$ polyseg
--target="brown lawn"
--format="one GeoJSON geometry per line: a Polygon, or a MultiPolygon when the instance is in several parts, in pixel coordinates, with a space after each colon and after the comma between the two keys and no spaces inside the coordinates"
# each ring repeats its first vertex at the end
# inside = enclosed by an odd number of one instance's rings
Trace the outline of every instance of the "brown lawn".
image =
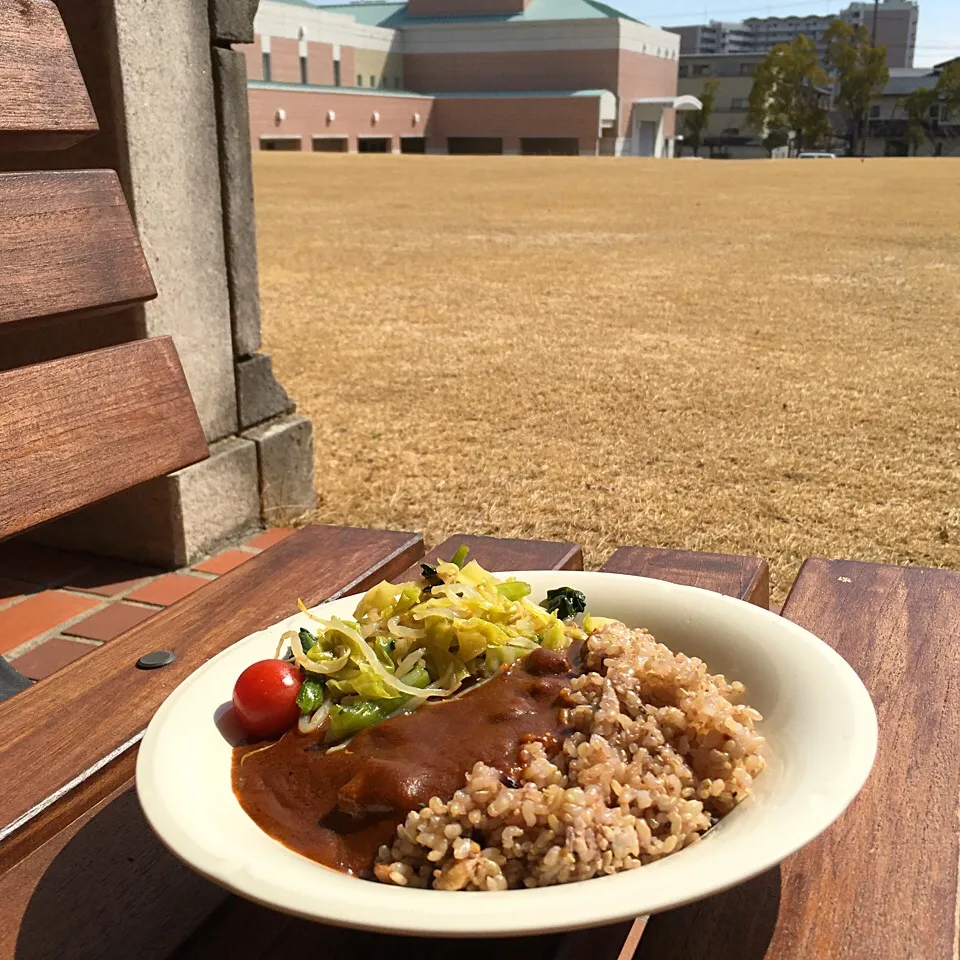
{"type": "Polygon", "coordinates": [[[960,568],[960,160],[893,160],[817,162],[712,162],[257,154],[255,161],[264,339],[277,373],[315,427],[318,521],[422,530],[432,541],[458,531],[580,541],[595,566],[617,546],[629,543],[765,555],[771,562],[776,597],[782,598],[802,559],[812,554],[960,568]]]}

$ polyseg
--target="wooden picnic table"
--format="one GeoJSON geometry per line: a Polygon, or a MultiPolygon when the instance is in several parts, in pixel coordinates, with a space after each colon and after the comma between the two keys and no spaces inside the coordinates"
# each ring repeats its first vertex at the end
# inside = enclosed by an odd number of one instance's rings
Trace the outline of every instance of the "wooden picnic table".
{"type": "MultiPolygon", "coordinates": [[[[424,958],[496,956],[508,960],[651,960],[655,958],[889,958],[954,957],[957,892],[957,801],[960,773],[956,750],[960,573],[817,559],[804,563],[781,614],[822,637],[854,666],[873,696],[879,715],[880,743],[876,767],[860,797],[827,833],[777,868],[722,895],[650,918],[566,934],[488,941],[429,940],[341,930],[286,916],[228,894],[192,873],[165,851],[144,822],[132,788],[138,739],[152,714],[175,685],[225,646],[288,615],[298,594],[310,604],[363,589],[381,579],[412,575],[425,547],[417,534],[317,526],[306,528],[73,665],[0,706],[0,958],[244,958],[424,958]],[[139,671],[133,666],[141,655],[160,648],[174,650],[178,660],[161,670],[139,671]]],[[[602,569],[700,586],[764,606],[768,605],[767,565],[759,558],[627,547],[617,550],[602,569]]],[[[426,556],[447,556],[463,542],[480,563],[493,569],[581,569],[583,556],[576,544],[454,536],[426,556]]]]}
{"type": "MultiPolygon", "coordinates": [[[[958,866],[960,573],[812,558],[803,565],[781,613],[831,644],[858,672],[875,700],[880,730],[877,765],[862,793],[834,826],[775,870],[716,897],[650,918],[566,934],[490,941],[425,940],[339,930],[295,919],[228,895],[175,860],[146,826],[132,787],[137,747],[149,719],[178,683],[226,646],[291,614],[298,595],[311,605],[414,572],[425,545],[416,533],[315,526],[306,528],[63,670],[0,703],[0,960],[207,960],[361,960],[371,955],[400,960],[497,956],[498,960],[760,960],[899,960],[958,957],[960,937],[958,866]],[[156,650],[173,650],[177,660],[160,670],[137,670],[137,659],[156,650]]],[[[0,353],[0,539],[206,457],[208,447],[170,338],[144,339],[74,356],[63,345],[74,322],[150,299],[156,294],[116,173],[87,171],[0,174],[0,337],[40,328],[50,334],[48,362],[18,368],[13,348],[0,353]]],[[[0,0],[0,150],[56,150],[96,133],[97,124],[62,21],[50,0],[0,0]]],[[[603,569],[699,586],[764,606],[769,603],[767,565],[762,559],[625,546],[610,557],[603,569]]],[[[447,556],[462,542],[489,569],[580,569],[583,557],[577,544],[455,536],[427,554],[447,556]]],[[[18,689],[27,682],[8,668],[0,670],[0,688],[18,689]]]]}

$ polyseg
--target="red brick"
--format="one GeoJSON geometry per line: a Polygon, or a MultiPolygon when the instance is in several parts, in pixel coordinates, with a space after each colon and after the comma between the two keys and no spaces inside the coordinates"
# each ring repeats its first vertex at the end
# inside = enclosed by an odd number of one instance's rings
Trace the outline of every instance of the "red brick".
{"type": "Polygon", "coordinates": [[[11,665],[32,680],[41,680],[97,648],[93,646],[59,637],[55,637],[46,641],[34,649],[12,661],[11,665]]]}
{"type": "Polygon", "coordinates": [[[64,633],[84,638],[106,642],[133,628],[157,613],[156,610],[122,602],[111,604],[68,628],[64,629],[64,633]]]}
{"type": "Polygon", "coordinates": [[[238,549],[231,549],[194,566],[194,570],[218,575],[223,574],[237,567],[248,560],[252,559],[256,554],[238,549]]]}
{"type": "Polygon", "coordinates": [[[6,652],[78,615],[99,605],[101,601],[58,590],[44,590],[0,610],[0,653],[6,652]]]}
{"type": "Polygon", "coordinates": [[[198,577],[176,573],[168,573],[132,592],[127,599],[162,606],[166,606],[174,603],[210,582],[209,580],[198,577]]]}
{"type": "Polygon", "coordinates": [[[294,533],[294,530],[286,528],[272,528],[256,535],[246,542],[247,546],[261,549],[265,549],[279,542],[294,533]]]}
{"type": "Polygon", "coordinates": [[[92,557],[85,554],[73,554],[14,538],[0,544],[0,575],[39,585],[48,585],[57,584],[90,565],[92,557]]]}
{"type": "Polygon", "coordinates": [[[124,561],[102,558],[94,558],[90,566],[86,569],[68,578],[63,584],[64,588],[80,590],[104,596],[114,596],[132,588],[147,578],[161,574],[161,570],[124,561]]]}

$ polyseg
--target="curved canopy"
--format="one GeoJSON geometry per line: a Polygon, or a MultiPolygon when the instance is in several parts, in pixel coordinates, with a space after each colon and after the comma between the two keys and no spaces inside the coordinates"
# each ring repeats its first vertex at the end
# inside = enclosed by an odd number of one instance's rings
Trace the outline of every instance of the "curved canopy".
{"type": "Polygon", "coordinates": [[[682,95],[674,97],[660,97],[638,98],[633,101],[634,104],[643,105],[655,105],[667,108],[672,108],[678,110],[702,110],[702,104],[700,100],[691,95],[682,95]]]}

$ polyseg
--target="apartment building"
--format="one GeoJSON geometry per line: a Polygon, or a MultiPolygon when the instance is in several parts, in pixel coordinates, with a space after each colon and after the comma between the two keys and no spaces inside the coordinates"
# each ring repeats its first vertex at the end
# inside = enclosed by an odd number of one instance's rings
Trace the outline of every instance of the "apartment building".
{"type": "MultiPolygon", "coordinates": [[[[717,79],[718,85],[714,108],[701,143],[703,156],[740,158],[758,158],[767,156],[760,135],[750,127],[746,119],[755,71],[766,55],[760,53],[742,54],[718,54],[680,57],[678,93],[699,99],[707,78],[717,79]]],[[[683,136],[682,122],[677,132],[683,136]]]]}
{"type": "MultiPolygon", "coordinates": [[[[940,72],[954,61],[947,61],[930,68],[891,68],[889,79],[881,95],[874,99],[869,110],[867,128],[866,150],[867,156],[909,156],[911,149],[907,134],[908,120],[903,104],[903,98],[922,88],[932,90],[937,87],[940,72]]],[[[955,111],[951,113],[944,104],[937,103],[931,106],[926,122],[926,137],[916,154],[920,156],[960,155],[960,115],[955,111]]]]}
{"type": "Polygon", "coordinates": [[[246,47],[252,148],[349,152],[465,153],[672,156],[677,110],[700,109],[698,100],[677,94],[680,37],[639,22],[597,0],[411,0],[407,3],[366,2],[316,7],[305,0],[262,0],[255,20],[256,42],[246,47]]]}
{"type": "MultiPolygon", "coordinates": [[[[825,35],[831,24],[838,18],[853,25],[864,25],[873,36],[874,26],[874,4],[870,2],[853,2],[838,14],[753,18],[734,23],[714,21],[701,25],[665,28],[681,36],[681,55],[703,55],[767,53],[774,45],[791,42],[802,34],[815,42],[822,56],[826,48],[825,35]]],[[[876,43],[886,45],[888,67],[909,68],[913,65],[919,16],[918,0],[881,0],[877,8],[876,27],[876,43]]]]}

